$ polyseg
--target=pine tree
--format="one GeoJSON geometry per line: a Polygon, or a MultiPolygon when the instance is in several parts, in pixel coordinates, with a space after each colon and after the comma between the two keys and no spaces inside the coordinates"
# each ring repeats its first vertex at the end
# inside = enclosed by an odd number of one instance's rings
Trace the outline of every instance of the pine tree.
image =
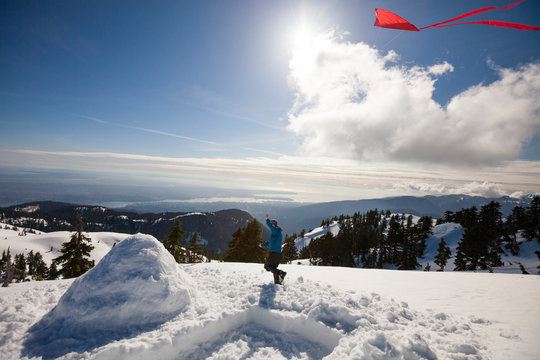
{"type": "Polygon", "coordinates": [[[47,277],[48,273],[48,269],[46,264],[40,252],[35,252],[37,253],[28,256],[27,261],[29,264],[29,275],[31,275],[36,279],[41,279],[41,280],[47,277]],[[30,271],[30,263],[32,267],[32,274],[30,271]]]}
{"type": "Polygon", "coordinates": [[[228,246],[228,250],[225,255],[224,257],[224,261],[237,261],[241,256],[241,249],[240,245],[244,230],[243,228],[239,228],[232,234],[232,238],[230,242],[229,240],[228,246]]]}
{"type": "Polygon", "coordinates": [[[48,271],[48,273],[46,277],[47,280],[54,280],[58,278],[60,274],[60,273],[57,268],[56,262],[54,261],[53,261],[48,271]]]}
{"type": "Polygon", "coordinates": [[[493,201],[482,207],[480,213],[480,227],[483,232],[483,243],[484,249],[481,250],[486,252],[482,257],[480,263],[481,269],[491,268],[495,267],[502,266],[502,262],[499,254],[503,253],[502,246],[502,230],[503,226],[502,219],[502,214],[500,211],[500,204],[493,201]]]}
{"type": "Polygon", "coordinates": [[[254,220],[249,221],[245,227],[239,229],[233,234],[233,238],[229,243],[229,249],[225,256],[225,261],[238,262],[250,262],[263,263],[269,251],[259,245],[263,242],[261,236],[262,226],[255,218],[254,220]]]}
{"type": "Polygon", "coordinates": [[[18,280],[18,282],[24,281],[26,274],[26,259],[23,252],[22,254],[16,254],[14,260],[14,275],[16,275],[18,280]]]}
{"type": "Polygon", "coordinates": [[[305,246],[300,250],[298,258],[301,259],[310,259],[312,258],[311,253],[309,246],[305,246]]]}
{"type": "Polygon", "coordinates": [[[438,245],[437,253],[434,259],[434,263],[439,266],[440,266],[440,270],[437,271],[444,271],[444,267],[446,266],[447,262],[451,255],[451,251],[444,239],[444,237],[442,237],[438,245]]]}
{"type": "Polygon", "coordinates": [[[7,262],[8,262],[6,250],[5,249],[2,253],[2,257],[0,259],[0,273],[2,273],[6,270],[7,262]]]}
{"type": "Polygon", "coordinates": [[[78,214],[74,231],[69,242],[63,243],[61,251],[62,255],[54,259],[55,262],[62,265],[60,272],[64,278],[71,278],[80,276],[86,272],[94,266],[94,261],[89,259],[90,253],[94,248],[91,244],[91,239],[87,236],[83,234],[84,228],[84,223],[78,214]]]}
{"type": "Polygon", "coordinates": [[[412,223],[412,216],[409,216],[407,222],[405,242],[402,246],[401,262],[399,268],[401,270],[412,270],[417,269],[420,265],[418,262],[418,258],[423,258],[424,253],[426,246],[426,240],[432,233],[432,218],[428,216],[420,218],[417,224],[413,226],[412,223]]]}
{"type": "Polygon", "coordinates": [[[463,271],[467,270],[467,262],[464,251],[463,250],[463,241],[460,241],[456,249],[456,254],[454,260],[454,271],[463,271]]]}
{"type": "Polygon", "coordinates": [[[35,265],[34,260],[34,254],[32,249],[28,254],[26,261],[28,266],[28,275],[33,276],[34,274],[35,265]]]}
{"type": "Polygon", "coordinates": [[[526,212],[527,220],[527,226],[525,230],[525,236],[527,240],[532,241],[535,237],[540,243],[540,196],[536,196],[531,200],[531,205],[527,208],[526,212]]]}
{"type": "Polygon", "coordinates": [[[389,248],[389,252],[388,256],[389,262],[395,265],[399,265],[400,261],[400,253],[399,249],[404,242],[405,236],[405,230],[401,223],[397,220],[395,216],[392,216],[390,219],[388,232],[387,235],[387,243],[389,248]]]}
{"type": "Polygon", "coordinates": [[[168,235],[163,242],[165,248],[169,251],[176,261],[178,263],[186,263],[186,251],[184,247],[184,236],[185,232],[181,228],[181,223],[177,218],[171,228],[171,233],[168,235]]]}
{"type": "Polygon", "coordinates": [[[292,261],[297,259],[298,257],[298,251],[295,244],[296,236],[294,233],[291,237],[285,236],[284,247],[283,245],[282,256],[282,261],[286,263],[290,263],[292,261]]]}
{"type": "Polygon", "coordinates": [[[23,252],[19,254],[16,254],[14,260],[15,269],[18,270],[22,271],[24,274],[26,271],[26,259],[23,252]]]}
{"type": "Polygon", "coordinates": [[[188,263],[198,263],[203,261],[204,250],[204,246],[203,245],[199,243],[199,239],[198,234],[197,232],[194,232],[194,234],[188,242],[187,246],[188,258],[188,263]]]}
{"type": "Polygon", "coordinates": [[[10,283],[11,283],[13,278],[14,268],[13,264],[11,262],[11,258],[10,249],[8,246],[7,252],[5,255],[5,265],[6,271],[3,282],[2,287],[8,287],[10,283]]]}

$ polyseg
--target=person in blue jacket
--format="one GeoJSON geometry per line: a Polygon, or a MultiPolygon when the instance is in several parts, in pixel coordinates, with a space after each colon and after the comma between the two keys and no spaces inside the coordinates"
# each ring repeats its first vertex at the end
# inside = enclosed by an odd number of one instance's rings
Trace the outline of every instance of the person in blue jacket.
{"type": "Polygon", "coordinates": [[[273,273],[274,277],[274,284],[282,284],[284,277],[285,279],[286,272],[285,272],[276,268],[279,266],[281,259],[282,243],[283,239],[282,230],[277,224],[277,220],[269,220],[269,216],[267,213],[265,216],[267,225],[271,232],[270,240],[262,244],[262,245],[270,250],[270,254],[264,266],[265,270],[273,273]]]}

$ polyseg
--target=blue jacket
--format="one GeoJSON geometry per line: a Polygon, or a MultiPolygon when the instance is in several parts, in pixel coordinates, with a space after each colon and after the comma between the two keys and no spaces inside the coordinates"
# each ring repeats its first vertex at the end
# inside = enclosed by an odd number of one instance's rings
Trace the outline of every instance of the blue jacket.
{"type": "Polygon", "coordinates": [[[266,223],[271,232],[270,240],[269,241],[262,244],[262,246],[266,247],[272,252],[274,252],[281,253],[282,249],[282,242],[283,238],[282,233],[282,229],[279,227],[274,227],[269,219],[266,219],[266,223]]]}

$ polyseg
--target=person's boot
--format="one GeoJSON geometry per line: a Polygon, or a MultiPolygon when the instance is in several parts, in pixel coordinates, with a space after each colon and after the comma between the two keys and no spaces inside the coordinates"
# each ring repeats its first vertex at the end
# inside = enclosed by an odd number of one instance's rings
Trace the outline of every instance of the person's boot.
{"type": "Polygon", "coordinates": [[[280,274],[279,278],[280,284],[282,284],[285,277],[287,273],[283,271],[281,271],[280,274]]]}

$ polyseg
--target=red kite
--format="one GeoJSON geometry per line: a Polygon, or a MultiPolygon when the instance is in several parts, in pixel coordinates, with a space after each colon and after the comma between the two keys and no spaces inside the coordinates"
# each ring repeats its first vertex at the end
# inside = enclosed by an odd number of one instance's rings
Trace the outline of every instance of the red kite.
{"type": "Polygon", "coordinates": [[[451,22],[467,17],[483,12],[493,10],[503,10],[511,8],[527,0],[522,0],[504,7],[496,7],[492,6],[479,9],[466,13],[454,18],[428,26],[419,29],[414,25],[397,15],[389,11],[376,8],[376,18],[374,26],[395,29],[413,31],[418,31],[429,28],[438,27],[438,28],[457,25],[468,24],[480,24],[503,27],[513,28],[523,30],[540,30],[540,27],[521,24],[511,23],[498,21],[486,20],[463,22],[448,24],[451,22]]]}

